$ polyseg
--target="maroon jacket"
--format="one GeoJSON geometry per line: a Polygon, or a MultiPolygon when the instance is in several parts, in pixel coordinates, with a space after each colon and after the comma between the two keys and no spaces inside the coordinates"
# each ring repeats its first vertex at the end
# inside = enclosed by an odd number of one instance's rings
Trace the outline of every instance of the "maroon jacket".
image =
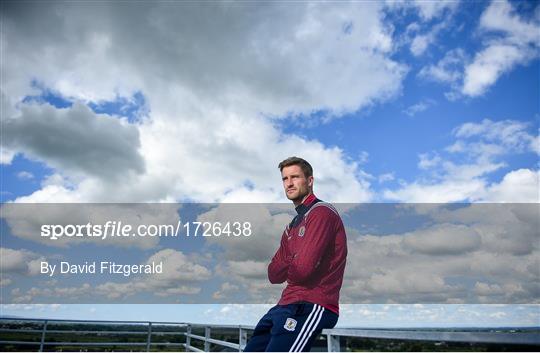
{"type": "Polygon", "coordinates": [[[282,236],[280,246],[268,267],[268,276],[271,283],[282,283],[287,280],[287,285],[282,294],[279,305],[285,305],[300,301],[305,301],[318,304],[334,312],[339,315],[339,293],[342,285],[347,253],[346,235],[342,221],[338,213],[332,205],[321,201],[311,194],[306,199],[302,204],[296,207],[297,215],[285,230],[282,236]]]}

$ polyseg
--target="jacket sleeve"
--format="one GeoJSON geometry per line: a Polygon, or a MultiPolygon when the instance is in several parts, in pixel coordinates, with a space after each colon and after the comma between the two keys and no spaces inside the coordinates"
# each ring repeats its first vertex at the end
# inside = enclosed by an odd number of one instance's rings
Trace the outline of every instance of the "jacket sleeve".
{"type": "Polygon", "coordinates": [[[327,248],[332,242],[335,236],[339,219],[339,216],[326,207],[319,207],[311,212],[306,222],[305,235],[305,241],[301,242],[301,246],[293,257],[289,266],[287,278],[291,283],[300,284],[304,284],[310,281],[312,276],[315,274],[327,248]]]}
{"type": "Polygon", "coordinates": [[[282,235],[280,246],[271,261],[268,267],[268,275],[269,281],[273,284],[284,283],[287,279],[287,274],[290,261],[290,256],[288,255],[287,242],[286,238],[287,236],[287,231],[286,229],[282,235]]]}

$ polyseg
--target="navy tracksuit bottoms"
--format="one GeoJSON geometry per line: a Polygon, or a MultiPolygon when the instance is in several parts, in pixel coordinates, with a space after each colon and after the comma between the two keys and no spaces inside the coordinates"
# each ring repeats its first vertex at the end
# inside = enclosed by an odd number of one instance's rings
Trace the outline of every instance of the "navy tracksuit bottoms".
{"type": "Polygon", "coordinates": [[[338,320],[338,315],[331,311],[317,304],[306,302],[302,302],[285,305],[277,305],[271,308],[261,319],[258,323],[251,338],[243,351],[248,352],[265,351],[290,352],[303,352],[310,351],[313,342],[318,334],[324,329],[334,327],[338,320]]]}

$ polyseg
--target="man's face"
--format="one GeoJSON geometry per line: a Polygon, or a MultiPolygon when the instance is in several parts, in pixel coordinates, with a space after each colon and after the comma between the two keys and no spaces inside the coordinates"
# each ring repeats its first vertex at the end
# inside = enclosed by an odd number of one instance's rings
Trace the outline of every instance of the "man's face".
{"type": "Polygon", "coordinates": [[[287,198],[292,201],[298,203],[302,201],[304,197],[310,193],[313,183],[313,176],[306,178],[300,166],[296,165],[292,165],[283,168],[281,173],[284,188],[287,198]]]}

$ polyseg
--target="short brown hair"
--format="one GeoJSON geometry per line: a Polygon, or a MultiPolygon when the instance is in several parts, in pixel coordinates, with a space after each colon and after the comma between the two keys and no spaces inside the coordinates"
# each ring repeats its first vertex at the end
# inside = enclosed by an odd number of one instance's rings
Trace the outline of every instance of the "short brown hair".
{"type": "Polygon", "coordinates": [[[309,177],[313,176],[313,169],[311,165],[305,160],[301,158],[294,156],[286,159],[279,163],[278,168],[282,171],[284,167],[290,166],[293,165],[299,165],[303,172],[305,176],[305,177],[309,177]]]}

